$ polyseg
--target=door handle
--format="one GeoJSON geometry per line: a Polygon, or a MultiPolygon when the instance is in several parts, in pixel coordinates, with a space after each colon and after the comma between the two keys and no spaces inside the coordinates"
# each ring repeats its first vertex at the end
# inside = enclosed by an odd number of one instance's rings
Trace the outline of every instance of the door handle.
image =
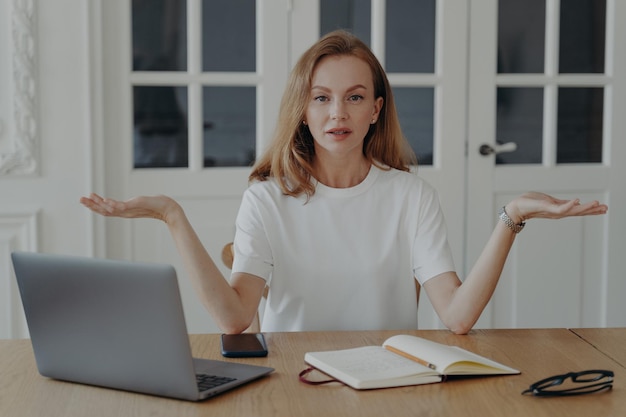
{"type": "Polygon", "coordinates": [[[479,148],[479,153],[484,156],[509,152],[513,152],[517,150],[517,144],[514,142],[508,142],[503,144],[497,144],[493,146],[486,144],[482,144],[479,148]]]}

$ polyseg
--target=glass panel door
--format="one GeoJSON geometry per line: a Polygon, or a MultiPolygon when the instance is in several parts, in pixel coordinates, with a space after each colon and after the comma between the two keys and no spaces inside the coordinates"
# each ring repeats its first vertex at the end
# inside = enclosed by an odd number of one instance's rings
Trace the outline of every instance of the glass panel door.
{"type": "MultiPolygon", "coordinates": [[[[544,192],[562,199],[579,198],[583,201],[614,201],[618,186],[610,180],[621,168],[610,162],[610,149],[618,143],[608,127],[615,124],[612,108],[619,86],[612,74],[612,66],[623,53],[621,43],[612,41],[618,17],[609,12],[617,9],[615,0],[472,0],[470,12],[470,34],[468,120],[467,226],[466,265],[473,265],[497,221],[497,209],[527,190],[544,192]]],[[[547,222],[533,219],[515,242],[492,301],[481,317],[478,327],[575,327],[601,324],[604,294],[599,286],[607,266],[608,216],[565,219],[547,222]]]]}
{"type": "MultiPolygon", "coordinates": [[[[108,196],[123,200],[139,195],[168,194],[181,204],[207,250],[218,261],[224,243],[232,241],[235,219],[243,193],[247,186],[251,163],[272,137],[281,97],[289,67],[289,39],[288,23],[290,0],[105,0],[93,8],[102,12],[102,50],[103,106],[103,150],[96,150],[105,178],[102,192],[108,196]]],[[[106,253],[107,257],[170,263],[176,267],[189,331],[202,333],[219,331],[200,302],[189,280],[166,227],[151,221],[122,222],[117,219],[106,219],[106,253]]]]}

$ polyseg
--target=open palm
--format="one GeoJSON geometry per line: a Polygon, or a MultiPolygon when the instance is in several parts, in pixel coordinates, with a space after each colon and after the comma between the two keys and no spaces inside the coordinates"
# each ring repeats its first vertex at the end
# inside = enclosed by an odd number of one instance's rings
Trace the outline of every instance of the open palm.
{"type": "Polygon", "coordinates": [[[579,199],[569,200],[558,199],[549,195],[538,192],[528,192],[515,199],[512,203],[514,207],[511,210],[517,217],[526,220],[533,218],[541,218],[558,219],[566,217],[605,214],[609,208],[605,204],[601,204],[597,201],[593,201],[583,204],[581,204],[579,199]]]}
{"type": "Polygon", "coordinates": [[[126,201],[120,201],[108,198],[103,198],[96,194],[92,193],[89,197],[82,197],[79,202],[94,212],[104,216],[112,217],[133,218],[152,218],[167,221],[167,213],[174,208],[177,204],[174,200],[166,196],[145,196],[135,197],[126,201]]]}

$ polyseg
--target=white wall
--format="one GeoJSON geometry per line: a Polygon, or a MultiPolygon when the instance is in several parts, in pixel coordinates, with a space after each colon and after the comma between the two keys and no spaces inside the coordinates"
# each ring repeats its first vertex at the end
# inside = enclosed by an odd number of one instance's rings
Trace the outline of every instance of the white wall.
{"type": "Polygon", "coordinates": [[[92,255],[92,236],[89,215],[78,202],[79,197],[92,189],[90,154],[91,136],[89,61],[88,1],[77,0],[34,1],[34,9],[29,9],[27,2],[0,0],[0,27],[3,34],[0,38],[0,75],[4,78],[0,83],[0,126],[0,199],[0,338],[26,336],[24,325],[13,317],[17,307],[11,300],[15,287],[9,252],[16,250],[35,250],[46,252],[92,255]],[[19,131],[18,122],[32,113],[35,117],[33,134],[19,131]],[[19,149],[32,139],[34,139],[34,150],[30,157],[23,157],[19,149]],[[18,77],[23,77],[31,88],[28,92],[20,91],[18,77]],[[14,34],[22,34],[26,42],[20,46],[14,34]],[[33,108],[24,105],[30,98],[34,104],[33,108]],[[29,56],[35,60],[28,62],[29,56]]]}

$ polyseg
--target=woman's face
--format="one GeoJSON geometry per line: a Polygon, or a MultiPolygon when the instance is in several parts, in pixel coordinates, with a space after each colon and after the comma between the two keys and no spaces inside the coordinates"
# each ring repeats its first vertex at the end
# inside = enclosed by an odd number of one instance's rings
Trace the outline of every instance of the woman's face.
{"type": "Polygon", "coordinates": [[[305,120],[315,141],[315,150],[317,156],[329,155],[341,157],[357,156],[362,158],[362,150],[363,142],[371,124],[376,122],[383,104],[383,97],[375,97],[372,73],[367,63],[355,56],[326,56],[317,65],[313,73],[309,101],[306,109],[305,120]]]}

